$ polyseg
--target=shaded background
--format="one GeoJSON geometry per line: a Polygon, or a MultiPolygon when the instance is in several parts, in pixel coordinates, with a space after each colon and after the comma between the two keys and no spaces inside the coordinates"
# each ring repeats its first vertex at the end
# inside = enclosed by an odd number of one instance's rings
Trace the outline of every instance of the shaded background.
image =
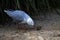
{"type": "Polygon", "coordinates": [[[6,13],[5,14],[3,10],[6,9],[11,9],[16,10],[16,9],[25,11],[26,13],[30,15],[34,20],[35,18],[33,17],[38,17],[37,20],[39,18],[40,20],[42,14],[44,17],[44,18],[48,15],[46,14],[50,14],[45,12],[50,12],[54,9],[57,13],[59,16],[60,13],[55,9],[58,8],[59,10],[60,6],[60,0],[0,0],[0,24],[3,24],[11,22],[12,20],[6,13]]]}

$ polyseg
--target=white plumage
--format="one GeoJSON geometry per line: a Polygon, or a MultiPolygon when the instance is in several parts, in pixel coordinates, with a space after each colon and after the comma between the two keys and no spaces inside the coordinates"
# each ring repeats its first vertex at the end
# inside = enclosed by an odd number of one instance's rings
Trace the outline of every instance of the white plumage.
{"type": "Polygon", "coordinates": [[[20,23],[27,23],[29,25],[34,26],[34,22],[30,16],[26,13],[24,11],[18,10],[5,10],[3,11],[7,13],[7,15],[9,15],[16,23],[18,21],[20,23]]]}

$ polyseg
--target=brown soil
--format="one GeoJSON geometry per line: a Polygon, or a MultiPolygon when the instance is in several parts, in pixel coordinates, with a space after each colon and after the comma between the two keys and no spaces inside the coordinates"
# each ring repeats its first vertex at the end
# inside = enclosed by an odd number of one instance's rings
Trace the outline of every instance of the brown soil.
{"type": "MultiPolygon", "coordinates": [[[[17,25],[13,25],[13,24],[9,26],[5,25],[7,26],[4,26],[0,25],[0,40],[60,40],[60,15],[54,14],[54,16],[52,12],[50,16],[47,15],[45,19],[43,20],[44,19],[40,20],[37,20],[36,18],[35,23],[36,23],[35,26],[37,27],[41,27],[41,29],[39,30],[32,29],[26,30],[19,30],[17,29],[17,25]]],[[[55,13],[56,13],[56,12],[55,11],[55,13]]]]}

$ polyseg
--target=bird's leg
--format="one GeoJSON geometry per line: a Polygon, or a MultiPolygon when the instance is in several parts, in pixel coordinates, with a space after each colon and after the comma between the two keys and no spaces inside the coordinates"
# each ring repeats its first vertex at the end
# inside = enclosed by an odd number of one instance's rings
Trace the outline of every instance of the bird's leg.
{"type": "Polygon", "coordinates": [[[19,30],[23,30],[24,29],[23,25],[17,22],[18,26],[17,29],[19,30]]]}
{"type": "Polygon", "coordinates": [[[20,26],[18,23],[18,28],[19,30],[19,26],[20,26]]]}
{"type": "Polygon", "coordinates": [[[26,23],[23,22],[19,23],[20,27],[19,26],[20,30],[24,30],[25,28],[25,24],[26,23]]]}
{"type": "Polygon", "coordinates": [[[16,22],[17,28],[17,32],[21,31],[20,30],[20,26],[18,22],[16,22]]]}

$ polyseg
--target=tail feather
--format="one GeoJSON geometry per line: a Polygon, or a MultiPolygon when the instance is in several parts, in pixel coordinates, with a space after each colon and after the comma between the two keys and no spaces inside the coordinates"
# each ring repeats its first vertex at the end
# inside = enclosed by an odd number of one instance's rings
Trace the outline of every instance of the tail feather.
{"type": "Polygon", "coordinates": [[[5,9],[4,12],[10,11],[14,11],[15,10],[9,9],[5,9]]]}
{"type": "Polygon", "coordinates": [[[7,10],[4,10],[4,12],[7,12],[7,10]]]}

